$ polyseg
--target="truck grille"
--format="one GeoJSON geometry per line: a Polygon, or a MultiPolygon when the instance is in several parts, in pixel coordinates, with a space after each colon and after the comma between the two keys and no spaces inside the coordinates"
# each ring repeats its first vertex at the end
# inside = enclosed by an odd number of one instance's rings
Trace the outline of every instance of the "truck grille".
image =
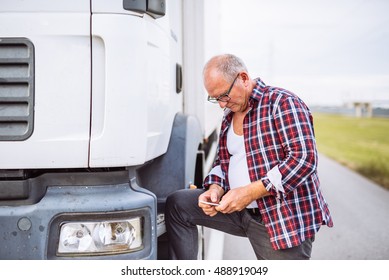
{"type": "Polygon", "coordinates": [[[18,141],[25,140],[30,137],[33,131],[34,99],[34,46],[28,39],[20,38],[0,38],[0,141],[18,141]]]}

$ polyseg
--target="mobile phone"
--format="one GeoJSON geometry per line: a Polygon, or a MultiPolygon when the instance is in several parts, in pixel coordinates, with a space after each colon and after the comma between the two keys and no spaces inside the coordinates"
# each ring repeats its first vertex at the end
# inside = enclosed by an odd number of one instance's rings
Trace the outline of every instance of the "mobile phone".
{"type": "Polygon", "coordinates": [[[218,206],[221,204],[217,203],[209,202],[200,200],[200,202],[206,204],[214,206],[218,206]]]}

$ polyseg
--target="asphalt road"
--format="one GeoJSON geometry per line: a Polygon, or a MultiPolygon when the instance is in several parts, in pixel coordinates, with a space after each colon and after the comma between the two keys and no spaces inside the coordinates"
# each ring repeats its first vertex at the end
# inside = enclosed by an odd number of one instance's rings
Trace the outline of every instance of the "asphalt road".
{"type": "MultiPolygon", "coordinates": [[[[320,154],[319,161],[319,175],[324,196],[329,205],[334,222],[334,228],[323,226],[317,234],[312,253],[312,260],[389,260],[389,191],[388,191],[350,170],[320,154]]],[[[255,255],[247,239],[206,229],[205,233],[205,259],[254,260],[255,255]]]]}

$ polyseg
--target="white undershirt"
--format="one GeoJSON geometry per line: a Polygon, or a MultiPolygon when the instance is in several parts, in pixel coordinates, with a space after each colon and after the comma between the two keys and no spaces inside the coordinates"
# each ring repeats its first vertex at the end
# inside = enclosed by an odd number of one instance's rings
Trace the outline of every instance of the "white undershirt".
{"type": "MultiPolygon", "coordinates": [[[[232,122],[230,127],[227,133],[227,148],[230,154],[231,154],[228,173],[229,183],[231,189],[239,187],[245,186],[251,183],[249,176],[245,149],[244,144],[244,139],[243,135],[237,135],[234,131],[232,122]]],[[[257,203],[254,201],[246,207],[249,208],[258,208],[257,203]]]]}

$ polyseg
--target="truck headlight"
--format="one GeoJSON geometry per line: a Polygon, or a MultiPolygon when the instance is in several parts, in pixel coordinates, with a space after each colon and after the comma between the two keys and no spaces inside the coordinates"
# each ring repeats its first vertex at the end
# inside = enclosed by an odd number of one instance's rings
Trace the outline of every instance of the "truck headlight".
{"type": "Polygon", "coordinates": [[[125,253],[137,250],[142,249],[143,245],[142,240],[142,228],[141,217],[135,217],[137,218],[119,220],[107,221],[69,222],[63,223],[60,228],[60,234],[57,255],[79,254],[90,255],[96,254],[125,253]]]}

